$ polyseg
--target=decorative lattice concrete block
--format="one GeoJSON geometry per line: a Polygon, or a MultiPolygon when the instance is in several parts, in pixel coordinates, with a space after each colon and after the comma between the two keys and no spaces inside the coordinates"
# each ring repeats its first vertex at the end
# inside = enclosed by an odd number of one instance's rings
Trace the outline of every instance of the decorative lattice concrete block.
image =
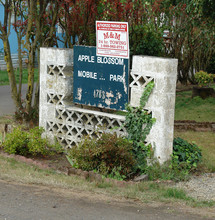
{"type": "Polygon", "coordinates": [[[47,121],[46,129],[48,132],[52,132],[65,147],[73,147],[71,146],[80,142],[83,136],[88,136],[91,138],[97,137],[104,131],[115,132],[118,136],[122,136],[126,134],[126,130],[123,126],[123,123],[126,117],[113,114],[104,113],[75,107],[63,108],[60,107],[55,109],[56,111],[55,120],[47,121]]]}
{"type": "MultiPolygon", "coordinates": [[[[126,117],[123,116],[85,109],[74,106],[72,98],[73,88],[73,49],[41,48],[40,61],[40,126],[44,127],[47,135],[52,139],[56,137],[61,144],[66,148],[71,147],[80,142],[83,136],[87,135],[91,138],[98,137],[104,130],[107,132],[116,132],[118,136],[126,135],[126,130],[123,125],[126,117]]],[[[149,135],[147,137],[147,143],[151,143],[155,151],[156,158],[162,163],[168,159],[172,152],[174,117],[175,94],[177,70],[177,60],[173,59],[167,59],[151,57],[137,56],[133,56],[133,67],[130,74],[132,79],[130,84],[131,94],[130,104],[135,107],[139,105],[140,98],[146,85],[153,80],[155,82],[155,86],[146,106],[146,110],[148,110],[156,120],[149,135]]]]}
{"type": "Polygon", "coordinates": [[[67,100],[72,100],[73,80],[73,71],[72,73],[73,65],[73,50],[69,49],[44,48],[41,48],[40,51],[40,101],[39,122],[40,126],[46,128],[46,120],[55,120],[55,112],[56,106],[61,106],[72,105],[72,103],[67,100]]]}

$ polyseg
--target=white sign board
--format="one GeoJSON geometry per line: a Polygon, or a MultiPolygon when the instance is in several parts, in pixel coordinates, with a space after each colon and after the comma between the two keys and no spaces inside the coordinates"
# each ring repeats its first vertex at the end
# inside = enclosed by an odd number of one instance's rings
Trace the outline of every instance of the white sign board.
{"type": "Polygon", "coordinates": [[[128,22],[121,22],[101,21],[96,21],[96,36],[97,46],[96,44],[97,50],[97,56],[108,56],[110,57],[129,58],[129,43],[128,26],[128,22]]]}

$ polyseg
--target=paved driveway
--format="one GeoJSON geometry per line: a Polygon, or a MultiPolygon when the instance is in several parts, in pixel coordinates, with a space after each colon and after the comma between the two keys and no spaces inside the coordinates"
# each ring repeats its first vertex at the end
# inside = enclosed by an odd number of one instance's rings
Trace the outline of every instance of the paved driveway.
{"type": "MultiPolygon", "coordinates": [[[[11,95],[10,86],[0,86],[0,116],[7,115],[9,115],[14,114],[15,110],[15,105],[13,103],[13,99],[12,101],[11,95]]],[[[24,99],[26,94],[27,88],[27,84],[23,84],[22,89],[22,96],[24,99]]]]}

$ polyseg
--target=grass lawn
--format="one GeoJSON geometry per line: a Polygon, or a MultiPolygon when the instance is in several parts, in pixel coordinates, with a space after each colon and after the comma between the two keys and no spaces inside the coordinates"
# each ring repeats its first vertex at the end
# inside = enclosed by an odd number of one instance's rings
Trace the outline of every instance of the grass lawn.
{"type": "MultiPolygon", "coordinates": [[[[0,70],[0,85],[9,85],[9,83],[8,74],[6,70],[0,70]]],[[[27,78],[28,74],[27,69],[23,69],[23,80],[22,80],[25,85],[27,82],[27,78]]],[[[14,71],[15,71],[16,82],[19,83],[19,69],[15,69],[14,71]]],[[[38,77],[38,69],[35,69],[35,74],[34,81],[37,81],[38,77]]]]}
{"type": "Polygon", "coordinates": [[[175,112],[175,120],[194,120],[200,122],[208,121],[209,122],[215,122],[215,98],[208,98],[204,100],[199,97],[191,98],[192,94],[192,91],[188,91],[184,92],[181,92],[177,93],[176,99],[175,112]]]}
{"type": "MultiPolygon", "coordinates": [[[[215,98],[208,98],[204,100],[199,97],[191,98],[192,94],[192,91],[186,91],[184,92],[178,92],[176,96],[175,115],[175,120],[194,120],[200,122],[215,122],[215,98]]],[[[176,137],[180,137],[186,140],[190,143],[194,141],[197,145],[201,147],[203,156],[203,164],[207,167],[210,172],[215,172],[215,133],[209,132],[182,131],[175,131],[174,136],[176,137]]],[[[215,83],[211,86],[215,89],[215,83]]]]}

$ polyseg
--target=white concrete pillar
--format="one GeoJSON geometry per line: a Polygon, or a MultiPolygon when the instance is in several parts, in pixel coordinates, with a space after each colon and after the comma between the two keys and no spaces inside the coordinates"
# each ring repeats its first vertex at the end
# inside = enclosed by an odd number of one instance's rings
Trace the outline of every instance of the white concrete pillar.
{"type": "Polygon", "coordinates": [[[145,87],[149,81],[154,80],[155,86],[151,95],[145,107],[148,110],[152,112],[152,117],[156,119],[156,122],[151,129],[150,133],[147,137],[147,142],[152,144],[155,152],[155,156],[160,163],[167,161],[172,153],[173,145],[174,123],[175,99],[176,91],[177,69],[178,59],[170,59],[154,57],[144,56],[133,56],[133,61],[131,75],[134,80],[130,85],[131,89],[131,97],[130,104],[133,106],[139,106],[139,101],[145,87]]]}

